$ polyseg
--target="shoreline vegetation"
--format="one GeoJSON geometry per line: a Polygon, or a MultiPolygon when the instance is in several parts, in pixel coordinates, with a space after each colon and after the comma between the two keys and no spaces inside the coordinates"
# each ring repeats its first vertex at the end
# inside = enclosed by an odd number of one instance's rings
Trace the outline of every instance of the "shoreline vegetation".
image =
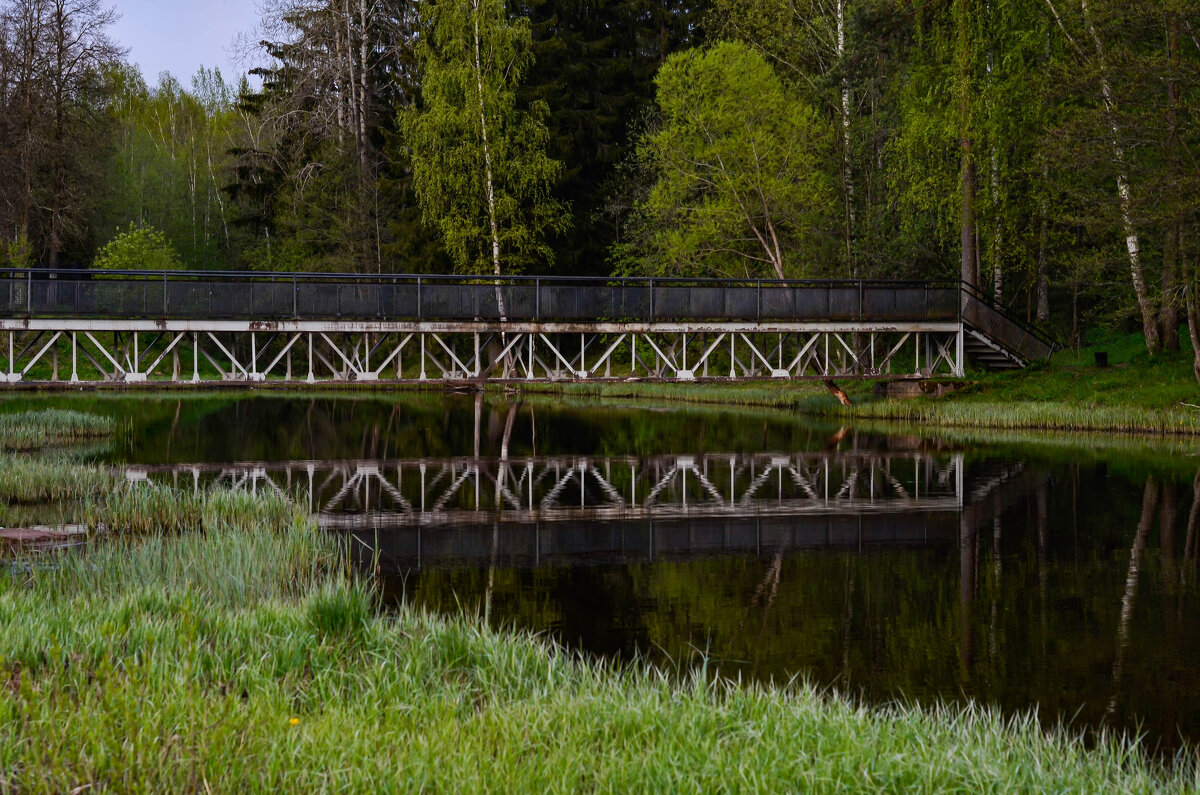
{"type": "Polygon", "coordinates": [[[167,487],[133,483],[89,502],[89,524],[106,528],[87,545],[56,554],[52,565],[0,567],[0,676],[8,692],[0,704],[0,785],[17,792],[77,791],[81,788],[158,791],[369,791],[390,790],[517,791],[936,791],[1168,791],[1197,786],[1197,769],[1185,755],[1173,764],[1156,763],[1135,741],[1106,736],[1089,745],[1064,729],[1044,730],[1032,714],[1009,718],[978,706],[866,706],[798,682],[776,688],[712,680],[703,662],[681,676],[634,663],[622,668],[581,656],[521,631],[492,631],[478,615],[439,617],[407,607],[383,609],[373,583],[350,566],[345,545],[280,498],[209,492],[187,497],[167,487]]]}

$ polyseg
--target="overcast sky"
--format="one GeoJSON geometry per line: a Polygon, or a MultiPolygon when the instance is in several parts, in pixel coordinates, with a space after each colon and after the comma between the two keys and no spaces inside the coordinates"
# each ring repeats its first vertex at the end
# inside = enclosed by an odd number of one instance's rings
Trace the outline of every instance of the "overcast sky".
{"type": "Polygon", "coordinates": [[[110,30],[113,39],[129,50],[128,59],[138,65],[147,83],[152,86],[157,83],[159,72],[169,71],[186,86],[199,67],[219,67],[227,82],[234,82],[243,69],[235,63],[231,45],[239,32],[252,33],[259,20],[255,0],[109,0],[122,17],[110,30]]]}

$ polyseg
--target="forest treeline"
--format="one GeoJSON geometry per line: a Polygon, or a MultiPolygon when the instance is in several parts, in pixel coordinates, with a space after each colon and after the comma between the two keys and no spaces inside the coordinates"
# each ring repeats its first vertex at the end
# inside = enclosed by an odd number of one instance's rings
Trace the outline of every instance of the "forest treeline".
{"type": "Polygon", "coordinates": [[[1200,32],[1200,3],[1189,0],[654,0],[268,0],[249,78],[202,68],[190,77],[140,75],[109,30],[117,12],[99,0],[0,0],[0,257],[6,266],[127,266],[322,271],[693,275],[697,276],[961,278],[1070,340],[1097,324],[1142,330],[1151,353],[1179,347],[1182,328],[1197,340],[1200,32]]]}

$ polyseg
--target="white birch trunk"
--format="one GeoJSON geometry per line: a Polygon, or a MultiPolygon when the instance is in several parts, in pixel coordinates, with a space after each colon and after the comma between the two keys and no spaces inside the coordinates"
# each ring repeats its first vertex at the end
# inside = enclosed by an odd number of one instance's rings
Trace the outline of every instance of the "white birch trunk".
{"type": "Polygon", "coordinates": [[[853,235],[855,224],[854,195],[851,143],[851,90],[849,78],[845,71],[845,0],[836,0],[837,58],[839,64],[843,69],[841,84],[842,177],[844,190],[845,254],[852,276],[858,276],[853,254],[853,235]]]}
{"type": "Polygon", "coordinates": [[[1117,191],[1133,285],[1142,318],[1143,330],[1148,350],[1151,354],[1157,353],[1161,346],[1155,309],[1146,288],[1144,273],[1140,259],[1140,242],[1133,220],[1131,195],[1125,156],[1120,140],[1120,132],[1116,117],[1116,109],[1111,84],[1108,78],[1103,46],[1096,25],[1089,12],[1087,0],[1080,0],[1082,15],[1095,49],[1100,72],[1101,93],[1112,136],[1111,144],[1117,169],[1117,191]]]}
{"type": "Polygon", "coordinates": [[[472,0],[473,29],[474,37],[474,56],[481,130],[481,137],[485,171],[485,192],[488,210],[492,244],[492,255],[494,275],[498,277],[501,273],[500,259],[501,251],[496,210],[495,197],[484,90],[484,82],[481,59],[481,40],[479,24],[479,0],[472,0]]]}

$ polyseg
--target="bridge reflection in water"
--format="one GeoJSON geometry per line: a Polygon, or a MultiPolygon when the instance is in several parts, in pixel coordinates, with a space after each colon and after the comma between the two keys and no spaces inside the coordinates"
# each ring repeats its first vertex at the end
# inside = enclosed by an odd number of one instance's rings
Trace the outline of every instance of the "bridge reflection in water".
{"type": "Polygon", "coordinates": [[[323,528],[356,536],[359,554],[390,570],[436,565],[496,565],[517,567],[686,559],[699,556],[773,554],[782,549],[894,547],[970,543],[977,528],[1030,488],[1019,464],[966,474],[962,453],[854,452],[611,456],[582,456],[263,462],[127,467],[127,476],[198,489],[216,485],[253,491],[275,491],[305,501],[323,528]]]}

